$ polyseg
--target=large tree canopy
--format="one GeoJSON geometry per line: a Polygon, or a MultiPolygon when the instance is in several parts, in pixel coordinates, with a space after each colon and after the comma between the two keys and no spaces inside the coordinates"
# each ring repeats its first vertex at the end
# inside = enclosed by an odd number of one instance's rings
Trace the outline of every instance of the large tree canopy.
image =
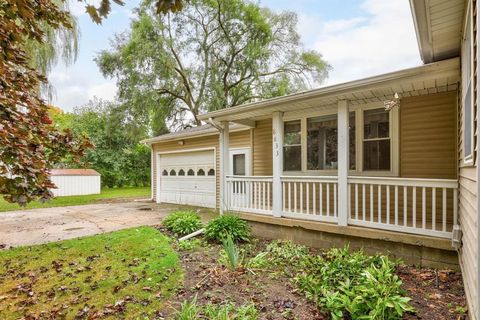
{"type": "Polygon", "coordinates": [[[53,186],[49,178],[48,170],[58,161],[67,154],[77,157],[81,156],[84,149],[89,146],[89,142],[81,139],[75,140],[69,130],[61,131],[56,129],[53,125],[48,113],[49,109],[45,102],[40,96],[40,86],[47,81],[40,71],[32,67],[32,61],[33,57],[28,55],[27,43],[41,43],[46,38],[45,27],[55,29],[72,27],[69,12],[62,11],[55,3],[48,1],[19,0],[15,1],[0,2],[0,75],[0,144],[0,192],[6,200],[23,204],[33,199],[52,197],[49,188],[53,186]]]}
{"type": "Polygon", "coordinates": [[[297,17],[295,13],[285,12],[278,14],[247,1],[239,0],[192,0],[178,13],[158,16],[153,1],[146,0],[141,5],[128,33],[118,35],[114,40],[112,50],[102,52],[96,60],[105,76],[116,77],[119,90],[119,98],[126,112],[143,124],[153,127],[154,134],[164,131],[168,123],[176,128],[201,124],[197,117],[202,112],[231,107],[252,101],[286,94],[309,88],[322,82],[327,75],[329,67],[318,52],[304,50],[296,31],[297,17]]]}
{"type": "MultiPolygon", "coordinates": [[[[24,204],[36,198],[47,199],[52,195],[49,190],[53,185],[50,180],[48,170],[64,157],[79,158],[90,145],[89,141],[82,138],[74,138],[69,130],[59,130],[53,125],[49,115],[49,108],[41,96],[42,88],[48,88],[46,73],[59,55],[66,61],[75,56],[78,48],[76,42],[77,36],[74,21],[68,11],[65,0],[22,0],[10,1],[0,1],[0,97],[0,194],[8,201],[24,204]]],[[[78,0],[85,3],[86,11],[97,24],[111,12],[111,1],[122,6],[123,0],[100,0],[96,7],[85,0],[78,0]]],[[[156,13],[175,12],[182,8],[182,0],[155,0],[156,13]]]]}
{"type": "MultiPolygon", "coordinates": [[[[71,113],[65,113],[58,109],[52,108],[51,113],[53,121],[61,128],[69,128],[77,135],[87,135],[96,147],[88,150],[81,160],[101,174],[102,185],[108,187],[128,185],[150,185],[150,150],[147,146],[140,144],[139,140],[146,137],[146,132],[137,131],[133,133],[130,127],[132,125],[115,103],[94,99],[84,106],[77,108],[71,113]]],[[[68,167],[77,165],[67,158],[62,160],[62,165],[68,167]]]]}

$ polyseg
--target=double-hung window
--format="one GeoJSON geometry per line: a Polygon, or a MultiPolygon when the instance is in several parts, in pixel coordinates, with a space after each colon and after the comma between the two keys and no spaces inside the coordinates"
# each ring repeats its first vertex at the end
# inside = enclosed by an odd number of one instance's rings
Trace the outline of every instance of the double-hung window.
{"type": "Polygon", "coordinates": [[[391,144],[390,129],[389,112],[382,108],[379,109],[365,110],[363,114],[363,127],[364,131],[363,140],[363,171],[389,171],[391,162],[391,144]]]}
{"type": "Polygon", "coordinates": [[[462,48],[462,92],[463,114],[463,134],[462,138],[463,142],[463,161],[466,163],[472,161],[473,143],[473,119],[472,112],[473,114],[472,99],[472,65],[471,61],[472,57],[472,39],[471,10],[468,11],[467,16],[462,48]]]}
{"type": "Polygon", "coordinates": [[[301,133],[301,120],[296,120],[294,121],[289,121],[284,123],[284,142],[283,149],[284,167],[284,171],[300,171],[301,169],[301,133]]]}
{"type": "MultiPolygon", "coordinates": [[[[398,127],[394,124],[397,117],[395,111],[386,111],[385,108],[357,107],[355,111],[349,111],[349,171],[364,172],[378,172],[396,174],[394,157],[398,156],[393,138],[397,136],[394,129],[398,127]]],[[[311,117],[304,117],[300,120],[288,121],[284,122],[284,130],[283,159],[284,171],[296,171],[304,173],[311,171],[325,171],[338,169],[338,118],[336,113],[311,117]]]]}
{"type": "Polygon", "coordinates": [[[308,118],[307,121],[307,170],[314,170],[337,169],[337,123],[337,115],[330,115],[332,116],[308,118]]]}

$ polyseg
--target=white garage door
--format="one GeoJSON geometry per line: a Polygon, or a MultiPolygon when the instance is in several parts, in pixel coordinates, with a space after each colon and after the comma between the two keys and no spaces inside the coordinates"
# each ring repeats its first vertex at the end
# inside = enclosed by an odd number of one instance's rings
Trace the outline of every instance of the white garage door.
{"type": "Polygon", "coordinates": [[[215,175],[215,160],[213,151],[196,151],[194,152],[185,152],[159,155],[160,173],[159,177],[160,181],[159,197],[161,202],[173,203],[215,208],[215,192],[216,188],[215,175]]]}

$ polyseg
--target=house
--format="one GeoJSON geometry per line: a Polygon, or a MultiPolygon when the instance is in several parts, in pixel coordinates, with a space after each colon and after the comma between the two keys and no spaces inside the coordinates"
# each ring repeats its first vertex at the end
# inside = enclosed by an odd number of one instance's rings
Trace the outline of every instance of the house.
{"type": "Polygon", "coordinates": [[[62,196],[84,195],[95,194],[100,194],[101,188],[101,177],[99,173],[92,169],[50,169],[50,178],[57,188],[50,189],[55,197],[62,196]]]}
{"type": "Polygon", "coordinates": [[[479,189],[477,164],[479,145],[477,120],[478,116],[478,6],[476,0],[410,0],[423,65],[413,68],[207,113],[200,117],[207,125],[146,140],[152,149],[152,196],[155,201],[195,205],[237,212],[251,223],[256,233],[268,237],[288,238],[314,246],[340,246],[347,242],[353,247],[361,247],[373,251],[382,250],[403,258],[407,262],[440,267],[461,266],[471,318],[480,319],[479,255],[480,227],[478,216],[479,189]]]}

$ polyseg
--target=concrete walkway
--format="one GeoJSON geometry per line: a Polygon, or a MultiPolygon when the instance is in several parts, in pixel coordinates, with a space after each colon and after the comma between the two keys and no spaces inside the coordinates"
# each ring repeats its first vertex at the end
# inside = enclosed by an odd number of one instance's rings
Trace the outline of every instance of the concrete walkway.
{"type": "Polygon", "coordinates": [[[159,224],[162,218],[178,207],[174,205],[159,205],[149,202],[125,202],[121,203],[109,203],[64,207],[47,208],[5,212],[0,212],[0,247],[11,247],[43,243],[79,237],[144,225],[154,225],[159,224]]]}

